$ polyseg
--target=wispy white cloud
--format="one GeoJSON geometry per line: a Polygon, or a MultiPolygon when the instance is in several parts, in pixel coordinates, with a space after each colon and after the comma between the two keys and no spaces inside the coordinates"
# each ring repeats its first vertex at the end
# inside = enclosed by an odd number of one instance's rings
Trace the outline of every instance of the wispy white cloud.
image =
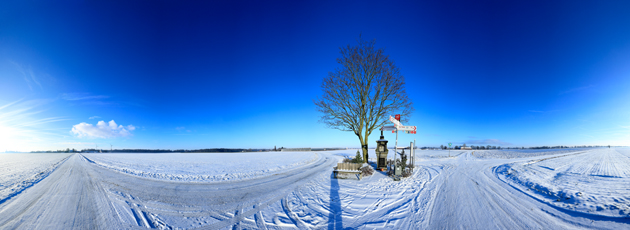
{"type": "Polygon", "coordinates": [[[102,117],[97,116],[91,116],[93,117],[89,117],[89,119],[98,119],[102,117]]]}
{"type": "Polygon", "coordinates": [[[104,138],[127,137],[132,135],[131,131],[135,131],[136,127],[132,125],[125,126],[116,124],[114,120],[107,123],[103,121],[100,121],[95,125],[90,124],[83,122],[73,126],[71,132],[78,137],[104,138]]]}
{"type": "Polygon", "coordinates": [[[42,89],[44,88],[42,86],[31,67],[26,67],[15,62],[11,61],[11,62],[17,69],[22,75],[23,78],[32,92],[33,88],[33,83],[37,85],[42,89]]]}
{"type": "Polygon", "coordinates": [[[502,146],[511,145],[513,144],[506,142],[496,139],[486,139],[484,140],[469,140],[464,143],[468,144],[487,145],[498,145],[502,146]]]}
{"type": "Polygon", "coordinates": [[[61,121],[68,120],[70,120],[62,117],[51,117],[49,118],[39,119],[37,120],[26,122],[20,124],[15,126],[16,127],[31,127],[43,124],[61,121]]]}
{"type": "Polygon", "coordinates": [[[584,90],[594,87],[594,85],[590,85],[586,86],[580,87],[575,88],[560,92],[559,95],[561,95],[575,92],[584,90]]]}
{"type": "Polygon", "coordinates": [[[50,140],[56,138],[65,136],[46,125],[47,124],[62,121],[67,119],[60,117],[34,118],[34,115],[40,114],[43,110],[38,110],[44,105],[51,101],[49,100],[25,100],[21,99],[4,105],[0,105],[0,149],[5,149],[21,151],[28,151],[36,146],[40,146],[50,140]]]}
{"type": "Polygon", "coordinates": [[[73,101],[85,100],[104,99],[109,98],[109,96],[105,95],[91,95],[87,93],[65,93],[61,96],[64,100],[73,101]]]}
{"type": "Polygon", "coordinates": [[[5,108],[9,107],[18,103],[24,100],[25,99],[22,99],[15,101],[5,105],[1,106],[0,105],[0,110],[1,110],[5,108]]]}

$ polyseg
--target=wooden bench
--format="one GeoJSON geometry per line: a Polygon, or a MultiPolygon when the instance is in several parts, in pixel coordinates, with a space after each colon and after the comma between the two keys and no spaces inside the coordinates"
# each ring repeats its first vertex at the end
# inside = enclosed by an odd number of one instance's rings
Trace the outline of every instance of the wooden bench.
{"type": "Polygon", "coordinates": [[[338,174],[356,174],[359,180],[361,180],[362,176],[362,172],[360,169],[363,164],[355,163],[338,163],[336,168],[335,166],[334,169],[334,177],[337,178],[338,174]]]}

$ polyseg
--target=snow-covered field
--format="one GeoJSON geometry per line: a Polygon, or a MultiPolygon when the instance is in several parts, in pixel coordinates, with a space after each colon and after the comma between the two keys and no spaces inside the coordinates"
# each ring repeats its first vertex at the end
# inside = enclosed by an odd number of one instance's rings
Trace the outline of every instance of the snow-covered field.
{"type": "Polygon", "coordinates": [[[467,152],[473,152],[469,150],[420,150],[416,150],[415,155],[416,153],[416,157],[422,159],[427,160],[435,158],[442,158],[455,157],[467,152]]]}
{"type": "Polygon", "coordinates": [[[575,152],[585,150],[578,148],[575,149],[571,148],[565,148],[561,149],[551,149],[531,150],[527,149],[523,150],[474,150],[474,156],[480,158],[488,158],[509,159],[520,158],[542,156],[560,154],[575,152]]]}
{"type": "Polygon", "coordinates": [[[598,149],[589,151],[585,151],[522,162],[506,164],[498,167],[496,171],[504,181],[514,185],[524,192],[550,205],[564,209],[584,213],[617,217],[628,217],[630,213],[630,160],[627,150],[605,149],[598,149]]]}
{"type": "Polygon", "coordinates": [[[0,154],[0,203],[4,202],[11,197],[14,196],[44,178],[54,170],[62,160],[66,159],[71,154],[44,154],[7,153],[3,154],[0,154]]]}
{"type": "MultiPolygon", "coordinates": [[[[74,154],[47,177],[4,203],[0,203],[0,228],[19,229],[79,228],[86,229],[123,229],[146,228],[171,229],[465,229],[630,229],[629,200],[630,148],[609,149],[511,150],[451,150],[430,150],[416,150],[416,167],[412,176],[396,182],[379,171],[362,179],[333,179],[332,168],[345,157],[353,157],[357,150],[305,152],[181,154],[74,154]]],[[[370,150],[370,159],[374,158],[374,150],[370,150]]],[[[389,158],[395,157],[391,148],[389,158]]]]}
{"type": "Polygon", "coordinates": [[[163,180],[197,182],[207,182],[249,179],[272,174],[281,170],[285,170],[301,166],[315,161],[319,157],[317,153],[311,152],[246,152],[242,153],[190,153],[138,154],[125,153],[113,154],[82,154],[92,162],[102,167],[138,176],[163,180]]]}

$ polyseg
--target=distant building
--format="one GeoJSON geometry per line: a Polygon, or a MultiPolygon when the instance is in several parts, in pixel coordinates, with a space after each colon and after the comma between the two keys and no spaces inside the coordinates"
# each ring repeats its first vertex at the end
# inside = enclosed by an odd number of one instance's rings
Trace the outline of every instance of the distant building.
{"type": "Polygon", "coordinates": [[[463,144],[462,148],[461,146],[461,150],[472,150],[472,148],[471,147],[467,147],[466,144],[463,144]]]}

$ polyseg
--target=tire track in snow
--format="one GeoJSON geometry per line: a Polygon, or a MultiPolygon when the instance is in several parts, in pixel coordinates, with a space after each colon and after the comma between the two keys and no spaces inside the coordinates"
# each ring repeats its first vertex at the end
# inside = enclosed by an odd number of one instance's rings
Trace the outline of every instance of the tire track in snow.
{"type": "MultiPolygon", "coordinates": [[[[334,162],[328,158],[324,159],[322,158],[311,168],[307,171],[302,173],[302,177],[294,182],[294,186],[287,188],[283,190],[275,196],[270,199],[266,202],[262,203],[248,204],[255,207],[250,210],[239,215],[241,219],[245,217],[254,215],[259,212],[263,209],[274,203],[283,200],[283,209],[285,204],[287,195],[297,187],[302,184],[308,182],[303,179],[315,176],[317,172],[321,173],[321,169],[326,167],[330,167],[334,162]]],[[[238,217],[235,216],[234,218],[223,220],[220,222],[207,227],[214,229],[223,228],[234,224],[233,219],[238,217]]],[[[298,223],[305,224],[294,216],[289,216],[298,223]]],[[[287,203],[286,209],[290,210],[287,203]]]]}
{"type": "MultiPolygon", "coordinates": [[[[343,222],[343,228],[353,229],[358,228],[385,228],[408,229],[419,228],[422,215],[417,213],[423,213],[427,210],[426,205],[432,199],[428,198],[434,193],[430,188],[435,183],[434,179],[440,176],[440,171],[445,166],[437,166],[417,167],[413,177],[407,178],[399,182],[394,182],[387,177],[371,182],[372,177],[368,177],[360,182],[352,180],[344,186],[343,190],[339,190],[344,215],[343,222]],[[358,207],[352,204],[358,202],[358,207]]],[[[316,229],[331,227],[331,223],[326,220],[330,217],[329,201],[315,201],[299,199],[301,212],[311,213],[309,219],[314,219],[314,223],[309,223],[316,229]]],[[[322,197],[330,197],[328,191],[332,188],[317,183],[309,187],[305,193],[310,193],[309,197],[317,196],[318,199],[322,197]]],[[[296,196],[301,198],[302,191],[296,191],[296,196]]],[[[328,178],[324,180],[327,184],[328,178]]]]}
{"type": "MultiPolygon", "coordinates": [[[[578,221],[569,219],[570,216],[576,219],[585,218],[606,222],[615,222],[623,224],[629,223],[630,221],[627,217],[610,217],[587,213],[580,212],[569,210],[551,205],[549,205],[547,201],[541,199],[526,192],[522,189],[505,181],[497,175],[500,173],[496,173],[497,177],[497,180],[500,180],[513,189],[532,199],[537,201],[545,206],[553,209],[561,213],[553,212],[552,210],[540,209],[544,212],[551,216],[555,217],[564,222],[568,223],[572,225],[576,225],[586,227],[595,227],[589,224],[586,224],[582,221],[578,221]]],[[[616,229],[619,227],[612,227],[610,228],[601,228],[604,229],[616,229]]]]}
{"type": "Polygon", "coordinates": [[[444,179],[438,189],[438,195],[435,199],[431,213],[428,228],[435,229],[474,228],[497,228],[501,229],[526,228],[543,228],[547,229],[562,226],[554,222],[544,224],[537,219],[545,219],[538,215],[529,215],[526,207],[535,207],[520,200],[507,191],[500,190],[499,184],[493,183],[486,173],[490,169],[485,161],[478,161],[462,156],[456,166],[444,174],[444,179]]]}
{"type": "Polygon", "coordinates": [[[283,198],[282,201],[282,205],[283,209],[286,214],[291,220],[298,228],[299,229],[311,229],[307,227],[304,222],[303,222],[298,218],[297,214],[294,213],[289,206],[287,199],[288,198],[283,198]]]}
{"type": "Polygon", "coordinates": [[[63,164],[45,179],[33,186],[26,192],[16,196],[14,200],[0,206],[0,227],[10,229],[70,229],[75,228],[88,229],[111,228],[129,228],[133,226],[124,226],[112,219],[116,215],[99,184],[94,181],[94,175],[81,165],[81,159],[78,154],[74,154],[63,164]]]}
{"type": "MultiPolygon", "coordinates": [[[[12,204],[8,205],[8,207],[4,207],[0,210],[0,214],[4,214],[0,218],[0,227],[3,227],[14,221],[32,208],[32,206],[36,203],[41,200],[41,198],[46,194],[42,191],[35,191],[35,194],[32,194],[30,198],[32,198],[24,202],[20,205],[13,205],[19,210],[16,212],[11,212],[7,213],[5,209],[12,208],[12,204]],[[4,217],[5,219],[1,218],[4,217]]],[[[16,196],[28,188],[29,188],[37,183],[33,183],[28,186],[21,189],[17,192],[12,194],[6,198],[0,201],[0,206],[7,200],[16,196]]],[[[64,163],[72,155],[65,158],[59,163],[47,174],[46,173],[46,177],[52,173],[56,168],[64,163]]],[[[18,223],[11,228],[18,228],[22,223],[18,223]]],[[[46,178],[44,177],[36,181],[38,182],[46,178]]]]}
{"type": "Polygon", "coordinates": [[[257,210],[259,211],[255,214],[255,220],[257,228],[263,230],[267,230],[267,227],[262,214],[261,210],[257,210]]]}
{"type": "Polygon", "coordinates": [[[310,181],[309,179],[332,167],[336,160],[320,156],[316,161],[304,166],[254,180],[211,183],[182,183],[152,180],[128,175],[96,166],[80,154],[75,154],[45,179],[31,187],[27,193],[23,193],[0,205],[0,228],[19,229],[48,229],[52,226],[62,229],[78,228],[87,229],[121,229],[154,228],[166,229],[177,228],[218,229],[236,225],[245,228],[266,227],[261,211],[275,202],[279,202],[295,189],[310,181]],[[189,224],[204,219],[211,221],[207,224],[202,223],[196,227],[189,224]],[[248,216],[254,216],[257,221],[253,226],[250,220],[242,221],[248,216]],[[190,221],[180,218],[190,216],[190,221]]]}
{"type": "MultiPolygon", "coordinates": [[[[414,203],[418,205],[418,212],[415,213],[418,218],[419,225],[426,229],[430,223],[433,211],[434,204],[438,193],[438,187],[442,185],[442,183],[437,183],[437,178],[444,178],[443,174],[433,167],[428,167],[424,170],[427,170],[429,177],[428,184],[426,188],[414,199],[414,203]],[[434,174],[430,172],[434,170],[434,174]]],[[[439,168],[444,171],[444,167],[439,168]]]]}
{"type": "MultiPolygon", "coordinates": [[[[146,207],[144,211],[150,216],[154,213],[161,215],[182,215],[181,211],[197,212],[200,217],[209,216],[218,221],[207,225],[196,227],[198,229],[213,229],[238,226],[245,217],[259,215],[260,224],[264,225],[261,210],[284,198],[294,189],[307,182],[309,178],[321,173],[323,168],[328,168],[334,163],[332,159],[326,158],[321,158],[304,168],[291,170],[268,177],[264,180],[258,179],[253,181],[231,182],[201,184],[179,183],[159,181],[152,181],[152,183],[164,185],[174,184],[177,191],[183,194],[177,197],[186,196],[186,187],[190,187],[193,191],[199,188],[210,191],[203,193],[204,201],[214,201],[213,196],[217,196],[221,200],[225,200],[227,203],[205,205],[201,202],[193,206],[187,205],[168,206],[167,204],[177,203],[177,198],[172,201],[162,200],[165,205],[157,205],[149,201],[158,195],[144,194],[136,189],[129,189],[129,186],[113,184],[122,182],[118,180],[112,180],[109,187],[111,194],[116,194],[117,199],[127,200],[146,207]],[[133,200],[126,196],[119,194],[135,194],[133,200]],[[239,198],[226,200],[226,196],[236,196],[239,198]],[[224,191],[219,193],[213,192],[219,190],[224,191]],[[227,215],[231,209],[233,214],[227,215]],[[226,189],[214,188],[218,186],[226,189]],[[160,208],[150,208],[156,206],[160,208]]],[[[167,194],[171,193],[167,187],[159,192],[167,194]]],[[[138,180],[146,180],[145,178],[132,178],[138,180]]],[[[98,171],[106,170],[98,167],[98,171]]],[[[170,225],[166,225],[170,227],[177,227],[170,225]]],[[[125,176],[129,179],[133,177],[125,176]]],[[[192,192],[192,196],[197,193],[192,192]]]]}
{"type": "MultiPolygon", "coordinates": [[[[629,182],[627,178],[611,176],[623,174],[623,171],[611,171],[618,168],[614,164],[625,163],[618,151],[606,149],[599,149],[562,156],[567,158],[546,158],[534,163],[543,162],[547,166],[542,166],[535,164],[530,164],[525,167],[516,163],[508,163],[494,167],[492,172],[494,181],[501,183],[532,200],[542,205],[543,209],[548,215],[556,217],[569,224],[579,226],[592,227],[591,223],[596,221],[607,222],[606,226],[621,226],[630,222],[628,216],[610,216],[583,210],[578,208],[588,205],[598,205],[598,199],[606,200],[606,196],[613,194],[627,194],[627,190],[616,188],[619,184],[623,185],[629,182]],[[565,199],[564,195],[573,195],[576,190],[581,192],[575,197],[565,199]],[[537,170],[536,165],[553,171],[537,170]],[[589,219],[589,223],[585,224],[583,219],[589,219]],[[586,183],[587,186],[578,186],[578,184],[586,183]],[[586,193],[588,199],[581,199],[586,193]],[[597,174],[611,175],[603,177],[597,174]],[[590,201],[590,197],[594,197],[595,201],[590,201]],[[561,164],[563,167],[554,167],[561,164]],[[515,173],[510,172],[513,168],[515,173]]],[[[614,195],[611,199],[623,205],[622,201],[616,199],[614,195]]]]}

